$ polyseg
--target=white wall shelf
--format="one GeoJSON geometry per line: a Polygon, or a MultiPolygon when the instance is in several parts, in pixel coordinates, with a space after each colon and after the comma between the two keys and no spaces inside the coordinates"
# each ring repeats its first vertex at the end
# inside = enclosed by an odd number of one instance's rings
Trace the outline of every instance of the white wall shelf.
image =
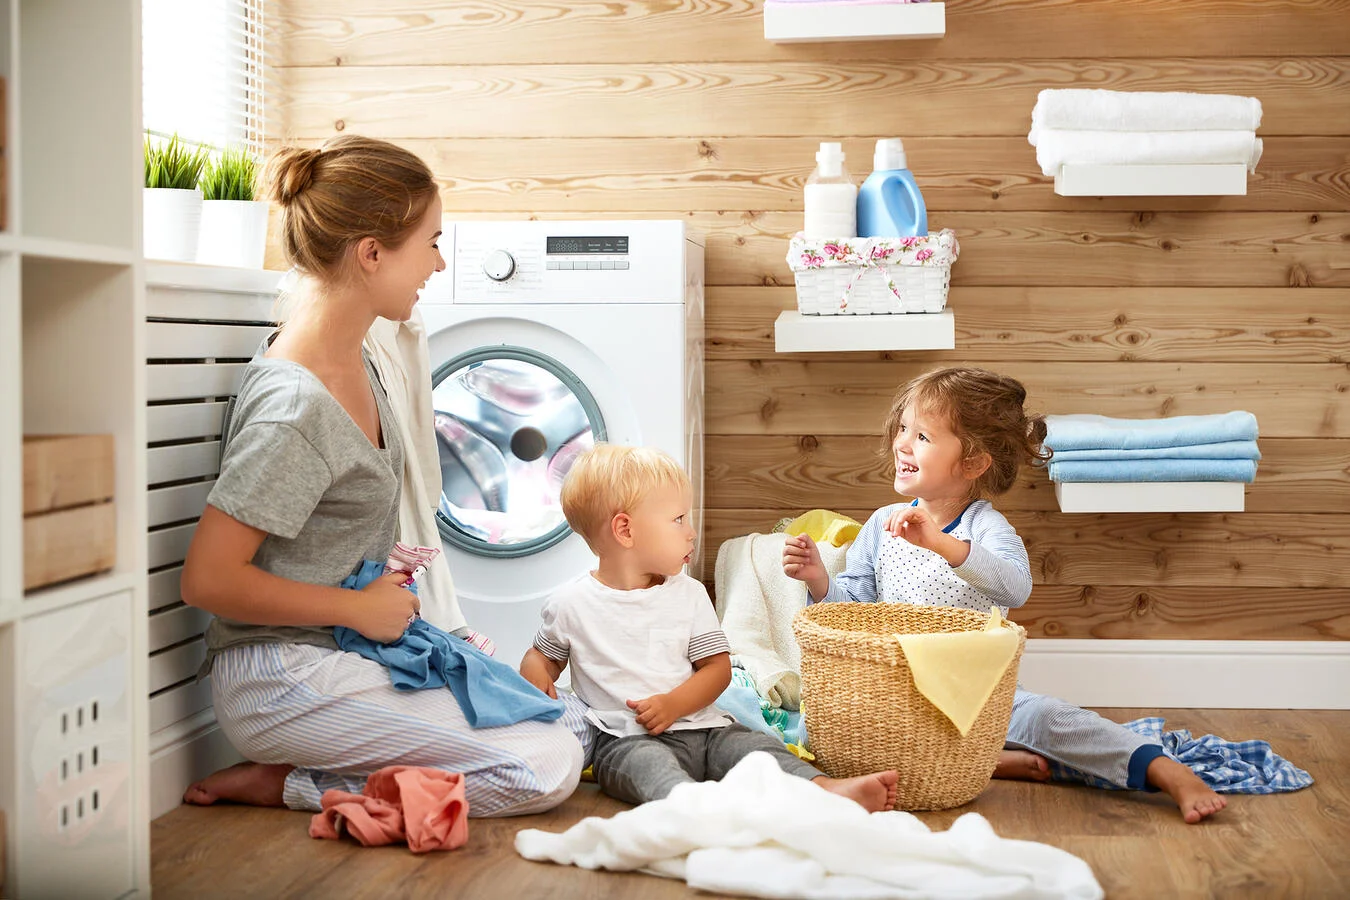
{"type": "Polygon", "coordinates": [[[858,351],[910,351],[955,349],[954,312],[949,308],[939,313],[920,313],[869,315],[804,315],[795,310],[784,310],[775,321],[775,348],[778,353],[858,351]]]}
{"type": "Polygon", "coordinates": [[[1104,483],[1056,482],[1055,493],[1061,512],[1068,513],[1181,513],[1204,512],[1240,512],[1244,510],[1246,484],[1239,482],[1139,482],[1104,483]]]}
{"type": "Polygon", "coordinates": [[[1055,177],[1055,193],[1062,196],[1104,197],[1109,196],[1240,196],[1247,193],[1248,169],[1242,164],[1220,165],[1097,165],[1073,164],[1062,166],[1055,177]]]}
{"type": "Polygon", "coordinates": [[[764,33],[767,40],[783,43],[841,41],[866,41],[896,39],[927,39],[942,38],[945,34],[945,2],[917,3],[858,4],[829,2],[766,2],[764,10],[764,33]]]}

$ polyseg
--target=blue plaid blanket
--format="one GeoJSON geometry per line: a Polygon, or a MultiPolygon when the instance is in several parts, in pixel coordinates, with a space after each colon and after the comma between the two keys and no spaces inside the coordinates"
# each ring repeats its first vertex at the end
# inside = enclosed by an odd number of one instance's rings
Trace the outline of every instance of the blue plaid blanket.
{"type": "MultiPolygon", "coordinates": [[[[1269,794],[1299,790],[1314,783],[1312,776],[1275,753],[1268,742],[1263,740],[1229,741],[1214,735],[1206,735],[1196,740],[1188,730],[1163,731],[1164,721],[1161,717],[1147,717],[1124,723],[1125,727],[1160,744],[1167,756],[1189,767],[1217,793],[1269,794]]],[[[1052,780],[1076,782],[1099,788],[1122,790],[1126,789],[1049,759],[1052,780]]]]}

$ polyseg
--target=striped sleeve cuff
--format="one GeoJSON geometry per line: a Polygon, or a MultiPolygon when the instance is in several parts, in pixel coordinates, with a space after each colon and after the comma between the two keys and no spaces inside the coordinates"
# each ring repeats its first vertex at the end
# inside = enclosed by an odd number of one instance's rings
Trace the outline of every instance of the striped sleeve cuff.
{"type": "Polygon", "coordinates": [[[568,648],[564,647],[541,632],[534,637],[533,647],[548,658],[558,662],[567,662],[569,655],[568,648]]]}
{"type": "Polygon", "coordinates": [[[688,660],[695,661],[722,653],[730,653],[729,643],[723,631],[717,630],[690,638],[688,653],[688,660]]]}

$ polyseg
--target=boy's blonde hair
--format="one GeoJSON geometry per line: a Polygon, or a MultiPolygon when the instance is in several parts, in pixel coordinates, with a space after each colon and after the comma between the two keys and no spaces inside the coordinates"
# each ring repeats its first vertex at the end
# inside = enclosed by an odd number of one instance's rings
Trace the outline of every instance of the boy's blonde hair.
{"type": "Polygon", "coordinates": [[[563,483],[560,494],[562,510],[569,524],[598,555],[601,538],[615,515],[621,512],[631,512],[643,499],[661,487],[674,487],[682,490],[691,488],[689,476],[671,456],[659,449],[599,443],[575,459],[563,483]]]}

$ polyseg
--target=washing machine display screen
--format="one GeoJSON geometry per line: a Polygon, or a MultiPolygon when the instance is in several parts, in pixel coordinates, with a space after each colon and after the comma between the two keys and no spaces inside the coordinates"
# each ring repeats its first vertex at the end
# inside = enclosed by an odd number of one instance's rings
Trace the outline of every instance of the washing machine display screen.
{"type": "Polygon", "coordinates": [[[546,254],[564,254],[568,255],[579,254],[627,254],[629,250],[629,240],[627,236],[579,236],[575,237],[546,237],[546,254]]]}
{"type": "Polygon", "coordinates": [[[566,368],[549,358],[524,349],[495,347],[470,352],[441,366],[433,377],[433,404],[443,486],[437,515],[443,536],[456,545],[478,554],[516,556],[536,552],[562,540],[569,532],[559,501],[560,485],[576,457],[605,436],[597,405],[585,386],[566,368]]]}

